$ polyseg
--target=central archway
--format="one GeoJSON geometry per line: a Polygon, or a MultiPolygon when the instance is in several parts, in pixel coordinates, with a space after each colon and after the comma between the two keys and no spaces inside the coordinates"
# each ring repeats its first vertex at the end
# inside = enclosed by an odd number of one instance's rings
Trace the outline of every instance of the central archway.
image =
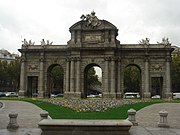
{"type": "Polygon", "coordinates": [[[93,98],[98,97],[98,98],[102,97],[102,70],[100,66],[96,64],[92,63],[92,64],[87,65],[84,72],[84,91],[83,98],[93,98]]]}

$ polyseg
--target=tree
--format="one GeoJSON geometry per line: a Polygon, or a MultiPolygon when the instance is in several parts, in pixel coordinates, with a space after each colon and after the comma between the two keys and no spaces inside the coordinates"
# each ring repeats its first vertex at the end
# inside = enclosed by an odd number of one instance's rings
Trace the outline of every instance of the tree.
{"type": "Polygon", "coordinates": [[[90,85],[97,85],[101,86],[103,84],[99,81],[98,76],[97,74],[96,76],[96,72],[94,67],[92,67],[88,70],[87,75],[87,84],[90,85]]]}
{"type": "Polygon", "coordinates": [[[135,66],[131,65],[127,67],[126,68],[124,72],[124,82],[125,92],[138,92],[140,91],[141,75],[140,70],[135,66]]]}
{"type": "Polygon", "coordinates": [[[8,76],[9,80],[13,83],[12,84],[14,91],[16,91],[17,92],[19,88],[20,76],[20,64],[21,66],[20,60],[16,59],[17,60],[12,61],[8,64],[7,73],[8,71],[8,76]]]}
{"type": "Polygon", "coordinates": [[[175,54],[177,55],[173,55],[172,58],[172,91],[175,92],[180,92],[180,54],[175,54]]]}
{"type": "Polygon", "coordinates": [[[0,61],[0,83],[1,91],[18,91],[19,89],[20,73],[20,61],[17,59],[8,63],[7,61],[0,61]]]}
{"type": "Polygon", "coordinates": [[[63,68],[60,66],[56,66],[52,69],[51,73],[52,81],[52,87],[57,91],[62,93],[63,91],[63,83],[64,75],[63,68]]]}

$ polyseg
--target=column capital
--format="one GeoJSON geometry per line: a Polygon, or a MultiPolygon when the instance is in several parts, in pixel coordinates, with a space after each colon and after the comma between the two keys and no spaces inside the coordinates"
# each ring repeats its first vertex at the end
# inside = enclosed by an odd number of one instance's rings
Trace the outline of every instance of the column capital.
{"type": "Polygon", "coordinates": [[[21,59],[21,62],[25,62],[26,60],[26,58],[25,57],[21,57],[20,61],[21,59]]]}
{"type": "Polygon", "coordinates": [[[170,56],[167,56],[166,58],[166,62],[171,62],[172,60],[170,56]]]}
{"type": "Polygon", "coordinates": [[[120,62],[121,62],[122,58],[121,57],[117,57],[117,61],[120,62]]]}
{"type": "Polygon", "coordinates": [[[81,57],[76,57],[76,60],[79,61],[81,60],[81,57]]]}
{"type": "Polygon", "coordinates": [[[144,62],[149,62],[150,60],[150,58],[149,57],[145,57],[144,60],[144,62]]]}
{"type": "Polygon", "coordinates": [[[74,61],[75,59],[75,57],[70,57],[70,59],[69,57],[70,61],[74,61]]]}
{"type": "Polygon", "coordinates": [[[110,57],[104,57],[105,62],[106,61],[110,61],[110,57]]]}
{"type": "Polygon", "coordinates": [[[42,57],[40,57],[39,61],[42,62],[44,62],[46,60],[42,57]]]}
{"type": "Polygon", "coordinates": [[[66,60],[66,62],[70,62],[70,58],[68,57],[64,60],[66,60]]]}
{"type": "Polygon", "coordinates": [[[112,61],[116,61],[117,59],[117,57],[110,57],[111,62],[112,61]]]}
{"type": "Polygon", "coordinates": [[[111,56],[107,57],[104,57],[104,60],[107,61],[115,61],[119,58],[115,57],[109,57],[111,56]]]}

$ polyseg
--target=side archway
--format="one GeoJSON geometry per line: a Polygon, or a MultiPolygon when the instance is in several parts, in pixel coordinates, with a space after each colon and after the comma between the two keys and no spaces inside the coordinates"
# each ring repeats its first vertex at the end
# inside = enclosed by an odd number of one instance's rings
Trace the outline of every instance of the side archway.
{"type": "Polygon", "coordinates": [[[60,96],[63,96],[64,90],[63,91],[64,87],[64,70],[62,66],[58,64],[53,64],[50,66],[49,67],[47,71],[47,88],[46,97],[51,97],[51,93],[52,94],[60,96]]]}

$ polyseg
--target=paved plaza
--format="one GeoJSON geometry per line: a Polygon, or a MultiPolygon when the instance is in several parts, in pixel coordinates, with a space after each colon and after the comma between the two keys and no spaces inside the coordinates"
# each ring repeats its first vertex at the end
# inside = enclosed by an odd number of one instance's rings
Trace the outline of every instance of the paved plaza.
{"type": "MultiPolygon", "coordinates": [[[[136,119],[139,124],[139,126],[135,126],[131,127],[130,131],[130,135],[180,135],[180,104],[178,103],[160,103],[162,104],[157,104],[146,107],[137,112],[136,119]],[[168,122],[170,126],[170,128],[158,128],[157,126],[158,120],[159,122],[159,117],[158,112],[162,109],[164,109],[168,111],[168,122]]],[[[43,110],[38,107],[30,103],[26,102],[18,101],[13,101],[4,100],[0,101],[4,105],[0,109],[0,135],[40,135],[42,131],[38,128],[38,124],[40,120],[40,112],[43,110]],[[11,112],[18,112],[18,119],[19,129],[15,131],[10,131],[5,128],[8,124],[9,120],[8,115],[11,112]]]]}

